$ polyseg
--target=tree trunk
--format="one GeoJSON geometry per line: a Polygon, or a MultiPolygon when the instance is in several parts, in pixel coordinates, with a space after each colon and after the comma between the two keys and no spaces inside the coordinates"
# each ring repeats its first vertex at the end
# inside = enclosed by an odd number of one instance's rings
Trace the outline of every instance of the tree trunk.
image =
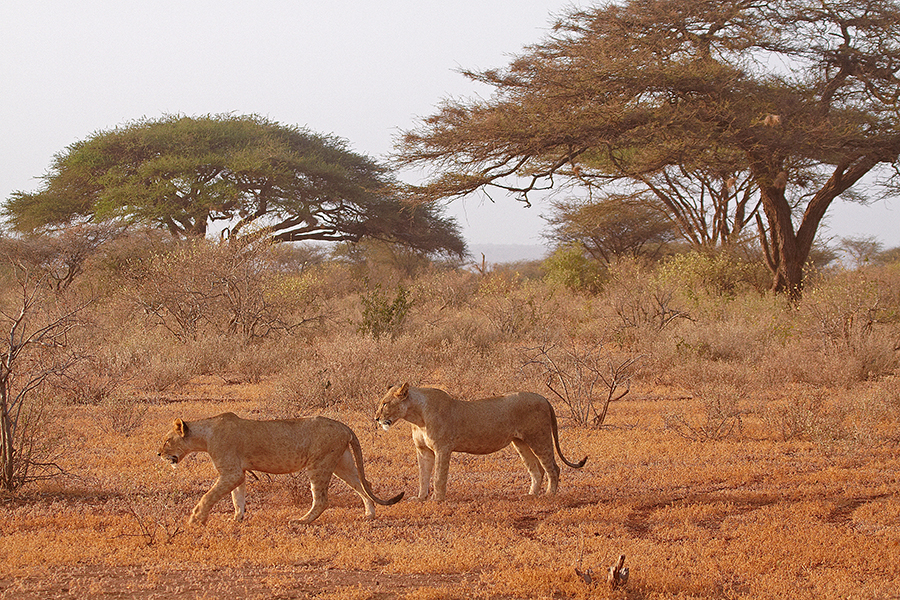
{"type": "Polygon", "coordinates": [[[773,273],[772,291],[786,293],[793,301],[800,300],[803,282],[803,269],[809,257],[818,228],[831,203],[879,163],[879,157],[873,154],[859,157],[849,164],[837,166],[829,179],[809,202],[796,232],[794,231],[791,208],[785,197],[785,191],[788,175],[783,170],[773,177],[771,171],[767,173],[753,172],[759,184],[762,203],[769,227],[769,266],[773,273]]]}
{"type": "Polygon", "coordinates": [[[767,177],[769,183],[760,183],[759,187],[763,208],[769,227],[769,249],[771,253],[769,266],[773,273],[772,290],[778,293],[786,293],[793,299],[799,299],[802,287],[802,268],[808,256],[808,250],[804,253],[797,243],[797,238],[793,226],[791,208],[786,199],[785,194],[787,175],[783,171],[772,177],[767,177]]]}
{"type": "Polygon", "coordinates": [[[14,490],[14,475],[15,471],[14,466],[14,443],[11,419],[9,413],[7,379],[4,377],[0,379],[0,488],[9,491],[14,490]]]}

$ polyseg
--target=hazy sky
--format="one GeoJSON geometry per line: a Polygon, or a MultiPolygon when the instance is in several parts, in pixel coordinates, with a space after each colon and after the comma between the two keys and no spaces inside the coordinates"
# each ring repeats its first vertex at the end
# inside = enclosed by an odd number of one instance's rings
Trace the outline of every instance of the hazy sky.
{"type": "MultiPolygon", "coordinates": [[[[6,199],[13,190],[36,190],[54,154],[94,132],[141,118],[173,114],[255,113],[276,121],[346,138],[355,151],[380,159],[390,152],[396,134],[433,112],[440,99],[489,92],[457,74],[456,69],[502,67],[525,46],[545,38],[554,17],[574,3],[567,0],[401,0],[254,1],[156,0],[152,2],[29,0],[0,2],[0,108],[3,135],[0,144],[0,198],[6,199]]],[[[471,243],[541,243],[543,205],[524,210],[519,203],[498,195],[496,205],[475,198],[449,205],[471,243]]],[[[878,236],[889,247],[900,245],[900,199],[864,208],[837,202],[829,220],[831,236],[878,236]]]]}

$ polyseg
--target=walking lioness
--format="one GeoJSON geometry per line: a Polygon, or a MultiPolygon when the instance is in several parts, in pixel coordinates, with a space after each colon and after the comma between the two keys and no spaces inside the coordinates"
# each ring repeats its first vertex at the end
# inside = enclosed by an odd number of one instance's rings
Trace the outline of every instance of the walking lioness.
{"type": "Polygon", "coordinates": [[[554,447],[564,463],[573,468],[583,468],[587,457],[576,463],[569,462],[563,455],[559,446],[557,420],[551,404],[542,395],[526,392],[516,392],[503,396],[471,401],[459,401],[436,388],[415,388],[406,383],[390,388],[376,411],[376,420],[385,430],[402,418],[412,423],[412,437],[416,449],[419,468],[419,500],[426,500],[435,465],[432,499],[439,501],[445,498],[451,452],[486,454],[498,451],[512,443],[525,463],[531,477],[530,495],[539,494],[545,472],[548,478],[547,493],[552,495],[557,490],[560,470],[554,458],[554,447]]]}
{"type": "Polygon", "coordinates": [[[252,471],[280,474],[303,471],[309,476],[313,505],[299,523],[311,523],[327,508],[327,492],[333,473],[351,486],[363,500],[367,517],[374,518],[375,510],[373,502],[383,505],[392,505],[402,498],[403,492],[388,500],[381,500],[375,496],[365,476],[360,442],[352,430],[342,423],[323,417],[262,421],[242,419],[232,413],[224,413],[214,417],[188,422],[177,419],[157,454],[174,466],[191,452],[208,452],[219,475],[216,483],[201,499],[193,510],[189,520],[190,524],[204,524],[214,503],[231,492],[236,521],[242,520],[245,512],[245,472],[252,471]]]}

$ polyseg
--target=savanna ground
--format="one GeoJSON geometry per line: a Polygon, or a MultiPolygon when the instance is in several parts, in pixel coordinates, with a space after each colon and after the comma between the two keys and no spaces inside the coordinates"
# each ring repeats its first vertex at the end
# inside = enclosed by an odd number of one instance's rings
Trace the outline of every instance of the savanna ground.
{"type": "Polygon", "coordinates": [[[799,306],[754,289],[748,273],[730,263],[694,257],[651,269],[625,263],[608,273],[599,292],[581,294],[515,269],[477,273],[427,268],[406,278],[369,261],[364,279],[354,266],[328,264],[263,283],[269,298],[295,298],[277,309],[307,326],[256,336],[217,324],[214,306],[195,330],[186,330],[165,310],[158,279],[127,279],[96,266],[90,291],[98,296],[82,335],[93,344],[90,366],[43,394],[41,428],[46,457],[65,472],[0,496],[0,598],[408,598],[900,598],[900,323],[900,270],[897,265],[830,274],[812,279],[799,306]],[[406,422],[386,432],[374,428],[373,409],[388,385],[407,380],[416,385],[436,385],[466,399],[523,388],[549,396],[561,420],[561,446],[569,459],[590,458],[582,471],[563,466],[559,493],[553,497],[527,497],[528,474],[511,448],[486,457],[453,455],[446,503],[403,500],[366,521],[361,501],[344,483],[332,481],[329,509],[310,526],[291,526],[312,501],[304,476],[264,476],[248,481],[246,521],[232,523],[230,498],[219,502],[205,527],[187,528],[187,515],[216,477],[207,455],[194,455],[174,469],[158,460],[155,449],[175,418],[195,419],[229,410],[250,418],[323,414],[350,424],[362,441],[368,478],[381,496],[417,490],[417,468],[406,422]],[[578,409],[591,420],[609,391],[600,376],[629,394],[611,404],[602,426],[576,423],[578,409]],[[631,577],[626,587],[611,591],[604,583],[606,568],[624,553],[631,577]],[[600,582],[589,586],[574,570],[592,571],[600,582]]]}

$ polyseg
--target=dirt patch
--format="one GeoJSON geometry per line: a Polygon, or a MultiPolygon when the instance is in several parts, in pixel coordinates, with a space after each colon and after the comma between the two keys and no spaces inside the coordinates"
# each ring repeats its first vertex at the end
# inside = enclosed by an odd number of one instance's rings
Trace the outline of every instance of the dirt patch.
{"type": "Polygon", "coordinates": [[[723,504],[729,508],[716,514],[715,518],[706,517],[697,523],[707,529],[713,530],[718,529],[725,518],[751,512],[780,501],[779,497],[772,495],[728,492],[724,493],[704,493],[670,497],[637,504],[623,523],[633,536],[640,538],[651,535],[652,524],[649,518],[652,513],[668,507],[672,507],[696,505],[723,504]]]}
{"type": "Polygon", "coordinates": [[[460,574],[393,574],[325,568],[308,565],[198,569],[173,568],[168,566],[112,567],[86,565],[56,569],[42,574],[35,573],[27,577],[0,579],[0,596],[4,599],[63,598],[131,599],[170,598],[254,598],[279,599],[310,598],[324,593],[353,588],[367,592],[367,597],[385,600],[404,597],[409,591],[424,587],[445,589],[448,593],[458,592],[462,596],[467,587],[475,583],[474,579],[460,574]]]}
{"type": "Polygon", "coordinates": [[[854,512],[862,506],[870,502],[887,497],[889,494],[878,494],[872,496],[849,498],[843,498],[835,500],[834,506],[825,519],[827,522],[836,524],[845,523],[850,521],[854,512]]]}

